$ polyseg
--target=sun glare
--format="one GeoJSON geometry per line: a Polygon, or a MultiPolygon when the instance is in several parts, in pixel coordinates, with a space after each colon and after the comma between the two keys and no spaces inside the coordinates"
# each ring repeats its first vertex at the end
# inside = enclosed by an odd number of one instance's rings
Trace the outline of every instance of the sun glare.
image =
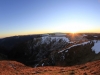
{"type": "Polygon", "coordinates": [[[70,33],[74,33],[72,34],[77,33],[77,29],[73,28],[71,30],[70,28],[70,33]]]}

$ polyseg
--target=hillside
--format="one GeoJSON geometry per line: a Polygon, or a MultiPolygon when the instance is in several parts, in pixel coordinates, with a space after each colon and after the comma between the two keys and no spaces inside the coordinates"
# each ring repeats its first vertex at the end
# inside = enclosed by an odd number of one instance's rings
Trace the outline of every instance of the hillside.
{"type": "MultiPolygon", "coordinates": [[[[65,74],[74,75],[74,73],[77,75],[83,73],[83,75],[91,75],[92,71],[90,74],[91,69],[93,69],[94,70],[94,67],[94,66],[90,66],[93,62],[93,65],[96,64],[95,62],[99,63],[97,64],[99,65],[100,59],[100,34],[67,34],[57,33],[53,33],[51,34],[45,34],[33,36],[29,35],[25,36],[20,36],[16,38],[17,37],[10,37],[2,39],[1,38],[0,49],[0,61],[1,65],[2,75],[4,72],[4,75],[7,73],[5,71],[6,71],[12,74],[12,75],[20,73],[28,75],[29,72],[33,74],[42,75],[47,74],[47,75],[54,71],[54,75],[57,73],[57,75],[62,74],[62,73],[61,69],[64,70],[64,72],[65,74]],[[37,70],[39,69],[40,71],[38,72],[37,70]],[[3,69],[2,68],[4,68],[5,67],[4,71],[3,69]],[[65,72],[65,70],[69,70],[67,71],[65,72]],[[9,69],[10,70],[5,70],[7,69],[9,69]],[[47,71],[49,70],[50,68],[50,71],[47,71]],[[12,70],[14,71],[9,71],[12,70]],[[48,70],[46,70],[47,68],[48,70]],[[71,68],[71,72],[70,70],[71,68]],[[59,72],[60,70],[61,72],[59,72]],[[31,38],[28,38],[29,37],[31,38]],[[21,63],[18,63],[19,62],[21,63]],[[57,67],[58,66],[60,67],[57,67]],[[37,72],[34,72],[35,71],[37,72]]],[[[93,75],[99,75],[98,72],[92,72],[96,74],[93,75]]],[[[99,71],[98,70],[99,66],[98,67],[95,67],[96,68],[98,68],[95,71],[99,71]]]]}
{"type": "Polygon", "coordinates": [[[34,38],[25,42],[21,43],[17,45],[10,51],[8,56],[10,59],[18,61],[28,66],[36,67],[43,66],[70,66],[80,64],[86,63],[91,61],[98,60],[100,59],[100,50],[99,46],[97,47],[98,49],[97,51],[96,47],[99,43],[99,35],[81,34],[66,34],[68,35],[64,34],[63,35],[53,34],[49,34],[47,35],[48,34],[44,35],[40,36],[42,37],[34,38]],[[96,36],[98,37],[93,37],[96,36]],[[91,39],[90,37],[91,35],[91,39]]]}
{"type": "Polygon", "coordinates": [[[11,49],[17,45],[23,42],[25,42],[33,38],[36,38],[41,36],[39,35],[24,35],[22,36],[17,36],[7,37],[0,39],[0,53],[7,54],[8,54],[11,49]]]}
{"type": "Polygon", "coordinates": [[[40,67],[34,68],[28,67],[18,62],[14,61],[0,61],[0,75],[100,75],[100,60],[92,62],[89,62],[85,64],[72,66],[63,67],[51,66],[40,67]]]}

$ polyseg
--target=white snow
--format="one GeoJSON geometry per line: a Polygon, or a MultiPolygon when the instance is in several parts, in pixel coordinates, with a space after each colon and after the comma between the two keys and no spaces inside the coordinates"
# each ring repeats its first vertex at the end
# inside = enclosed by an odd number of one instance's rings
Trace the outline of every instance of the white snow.
{"type": "Polygon", "coordinates": [[[73,47],[83,45],[84,46],[86,44],[90,43],[90,41],[86,41],[88,42],[85,42],[73,45],[69,47],[58,52],[59,53],[63,52],[63,51],[68,52],[69,49],[73,47]],[[67,51],[65,51],[65,50],[66,50],[67,51]]]}
{"type": "MultiPolygon", "coordinates": [[[[93,52],[94,50],[97,55],[100,51],[100,40],[93,40],[94,44],[94,46],[92,48],[93,52]]],[[[91,44],[91,42],[89,41],[81,43],[78,44],[75,44],[69,47],[58,52],[59,53],[63,52],[63,51],[68,52],[68,50],[76,46],[78,46],[83,45],[83,46],[89,43],[91,44]],[[67,51],[65,51],[65,50],[66,50],[67,51]]]]}
{"type": "Polygon", "coordinates": [[[60,53],[66,50],[67,49],[64,49],[58,52],[59,53],[60,53]]]}
{"type": "Polygon", "coordinates": [[[42,66],[44,66],[44,63],[42,63],[42,66]]]}
{"type": "Polygon", "coordinates": [[[100,51],[100,39],[99,41],[95,40],[93,40],[94,44],[94,46],[92,48],[93,52],[94,50],[97,55],[100,51]]]}
{"type": "Polygon", "coordinates": [[[64,51],[67,52],[68,52],[68,50],[64,51]]]}
{"type": "Polygon", "coordinates": [[[86,44],[90,43],[90,41],[86,41],[88,42],[85,42],[78,44],[73,45],[66,49],[69,49],[76,46],[83,45],[84,46],[86,44]]]}
{"type": "Polygon", "coordinates": [[[57,36],[59,37],[55,36],[46,36],[42,37],[42,42],[45,42],[47,40],[45,39],[50,39],[50,41],[54,40],[55,38],[57,42],[58,41],[61,39],[67,42],[69,42],[69,39],[68,38],[64,36],[61,37],[57,36]]]}

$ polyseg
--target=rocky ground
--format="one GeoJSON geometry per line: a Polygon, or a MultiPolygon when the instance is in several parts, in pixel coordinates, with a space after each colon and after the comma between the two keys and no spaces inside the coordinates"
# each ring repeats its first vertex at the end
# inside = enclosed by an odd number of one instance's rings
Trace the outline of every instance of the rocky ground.
{"type": "Polygon", "coordinates": [[[100,75],[100,60],[92,62],[89,62],[85,64],[72,66],[62,67],[56,67],[52,66],[38,67],[34,68],[28,67],[18,62],[14,61],[0,61],[0,75],[100,75]]]}

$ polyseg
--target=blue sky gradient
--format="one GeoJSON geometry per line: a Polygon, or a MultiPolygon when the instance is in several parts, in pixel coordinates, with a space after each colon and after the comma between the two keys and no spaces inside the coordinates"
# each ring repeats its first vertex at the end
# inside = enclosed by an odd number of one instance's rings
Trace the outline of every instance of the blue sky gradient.
{"type": "Polygon", "coordinates": [[[44,33],[61,32],[95,32],[100,33],[100,0],[0,0],[0,37],[4,37],[18,35],[36,34],[44,33]]]}

